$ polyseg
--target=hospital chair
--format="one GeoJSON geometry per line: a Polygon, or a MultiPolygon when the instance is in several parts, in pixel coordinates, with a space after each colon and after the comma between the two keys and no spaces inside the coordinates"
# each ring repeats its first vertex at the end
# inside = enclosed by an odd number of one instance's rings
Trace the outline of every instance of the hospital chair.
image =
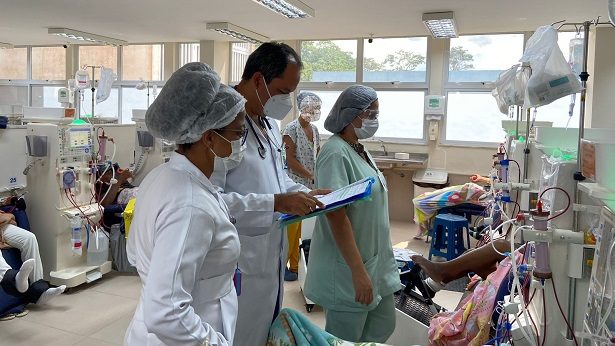
{"type": "MultiPolygon", "coordinates": [[[[10,314],[15,314],[23,312],[27,303],[27,298],[10,295],[7,293],[0,286],[0,318],[10,314]]],[[[22,199],[16,199],[8,206],[0,207],[0,210],[6,212],[10,212],[14,215],[17,226],[26,230],[30,231],[30,225],[25,211],[26,207],[25,201],[22,199]]],[[[14,247],[9,249],[2,249],[2,255],[6,261],[13,269],[18,270],[21,268],[22,263],[20,251],[14,247]]]]}

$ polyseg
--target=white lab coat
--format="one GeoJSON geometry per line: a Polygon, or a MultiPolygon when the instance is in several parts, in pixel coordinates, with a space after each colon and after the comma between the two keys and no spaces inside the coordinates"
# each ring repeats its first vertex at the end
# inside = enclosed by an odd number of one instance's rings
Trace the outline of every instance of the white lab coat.
{"type": "Polygon", "coordinates": [[[274,212],[274,194],[302,191],[309,192],[306,187],[291,180],[284,170],[281,153],[283,146],[282,138],[276,122],[269,118],[272,129],[267,132],[272,139],[270,144],[259,130],[256,124],[253,125],[267,151],[263,160],[258,152],[259,145],[249,125],[245,124],[248,129],[247,147],[240,165],[229,171],[226,176],[215,173],[211,178],[213,184],[223,188],[223,197],[233,216],[237,218],[237,228],[241,245],[241,253],[238,265],[242,272],[242,290],[239,299],[239,308],[235,346],[258,346],[265,345],[269,329],[274,318],[276,306],[281,307],[283,292],[283,271],[287,258],[287,243],[285,231],[281,229],[277,221],[280,215],[274,212]]]}
{"type": "Polygon", "coordinates": [[[142,284],[141,296],[134,316],[125,336],[125,345],[202,345],[207,339],[210,345],[232,345],[237,317],[237,295],[232,281],[240,250],[237,233],[225,204],[215,188],[201,171],[182,155],[174,152],[169,162],[158,167],[148,174],[141,184],[127,245],[128,260],[137,268],[142,284]]]}

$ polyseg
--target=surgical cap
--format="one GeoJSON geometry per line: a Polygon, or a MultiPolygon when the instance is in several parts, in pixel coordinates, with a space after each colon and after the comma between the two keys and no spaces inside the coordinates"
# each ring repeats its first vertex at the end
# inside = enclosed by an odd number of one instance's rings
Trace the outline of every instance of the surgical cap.
{"type": "Polygon", "coordinates": [[[156,137],[172,141],[178,144],[192,143],[198,141],[207,130],[226,126],[234,120],[235,116],[245,104],[244,98],[231,88],[221,84],[219,77],[212,68],[205,64],[196,62],[186,64],[175,72],[168,80],[158,96],[147,110],[145,119],[148,130],[156,137]]]}
{"type": "Polygon", "coordinates": [[[349,87],[341,93],[326,119],[324,125],[325,129],[333,133],[339,133],[362,112],[366,109],[369,108],[372,103],[378,99],[376,91],[373,88],[361,85],[354,85],[349,87]]]}
{"type": "Polygon", "coordinates": [[[301,92],[297,97],[297,105],[300,112],[304,112],[307,108],[323,104],[319,96],[314,93],[310,92],[301,92]]]}

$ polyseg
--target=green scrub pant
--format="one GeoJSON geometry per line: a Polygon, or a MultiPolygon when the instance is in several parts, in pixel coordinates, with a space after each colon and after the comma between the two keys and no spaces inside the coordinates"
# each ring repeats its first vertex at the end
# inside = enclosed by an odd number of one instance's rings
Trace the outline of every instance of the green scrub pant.
{"type": "Polygon", "coordinates": [[[394,301],[393,295],[383,297],[378,306],[374,309],[370,311],[360,312],[352,312],[329,310],[325,310],[326,318],[326,325],[325,330],[331,334],[346,341],[353,342],[374,342],[383,343],[387,341],[394,331],[396,320],[394,301]]]}

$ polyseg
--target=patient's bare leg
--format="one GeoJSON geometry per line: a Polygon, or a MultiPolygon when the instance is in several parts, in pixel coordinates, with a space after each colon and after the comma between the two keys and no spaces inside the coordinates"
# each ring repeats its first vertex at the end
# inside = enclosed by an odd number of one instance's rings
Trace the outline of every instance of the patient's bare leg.
{"type": "MultiPolygon", "coordinates": [[[[412,256],[412,260],[422,268],[426,275],[436,282],[445,284],[449,282],[457,279],[471,272],[475,273],[484,279],[492,272],[496,269],[496,264],[504,258],[493,249],[491,244],[485,244],[479,248],[467,251],[456,259],[446,262],[433,262],[421,256],[412,256]]],[[[497,250],[501,252],[505,252],[510,250],[510,245],[509,241],[502,239],[494,240],[494,245],[497,250]]]]}

